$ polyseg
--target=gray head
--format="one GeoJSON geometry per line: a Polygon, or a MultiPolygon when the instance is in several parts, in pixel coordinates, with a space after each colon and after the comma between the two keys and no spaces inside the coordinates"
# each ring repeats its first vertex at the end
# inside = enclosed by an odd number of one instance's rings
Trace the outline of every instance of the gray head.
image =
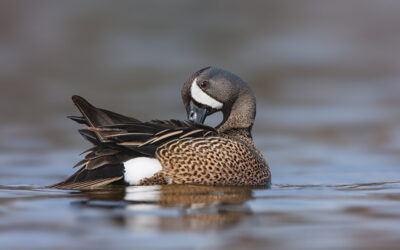
{"type": "Polygon", "coordinates": [[[182,89],[182,98],[188,115],[188,119],[196,122],[203,123],[206,117],[216,112],[221,111],[223,115],[223,121],[218,127],[220,131],[232,129],[246,129],[251,130],[256,114],[256,100],[254,95],[248,84],[236,75],[225,70],[214,67],[206,67],[193,74],[185,83],[182,89]]]}

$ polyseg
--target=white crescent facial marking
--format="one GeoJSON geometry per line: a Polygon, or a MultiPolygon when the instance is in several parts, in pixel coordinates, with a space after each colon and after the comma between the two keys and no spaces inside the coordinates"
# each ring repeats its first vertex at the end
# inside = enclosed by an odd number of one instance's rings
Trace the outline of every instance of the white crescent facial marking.
{"type": "Polygon", "coordinates": [[[199,103],[210,107],[216,109],[221,109],[223,106],[224,105],[220,102],[211,97],[202,90],[200,88],[196,83],[197,78],[192,82],[191,89],[191,94],[193,99],[199,103]]]}
{"type": "Polygon", "coordinates": [[[124,161],[125,172],[124,177],[125,181],[131,185],[138,185],[143,178],[149,178],[162,169],[162,167],[160,163],[157,159],[153,158],[145,157],[139,157],[131,159],[125,162],[124,161]]]}

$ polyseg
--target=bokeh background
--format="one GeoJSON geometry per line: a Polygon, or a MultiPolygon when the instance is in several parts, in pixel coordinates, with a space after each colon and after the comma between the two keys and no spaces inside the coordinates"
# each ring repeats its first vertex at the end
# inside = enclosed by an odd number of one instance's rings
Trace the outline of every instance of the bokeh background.
{"type": "MultiPolygon", "coordinates": [[[[207,65],[222,67],[238,74],[254,88],[258,99],[258,114],[255,129],[255,138],[259,146],[268,146],[267,155],[272,166],[281,165],[277,153],[282,153],[285,161],[291,160],[297,165],[323,161],[329,166],[328,158],[352,160],[357,164],[376,164],[373,159],[366,159],[371,151],[386,150],[385,154],[397,156],[400,118],[400,72],[400,32],[398,28],[400,5],[397,1],[362,1],[353,0],[332,2],[308,1],[150,1],[2,1],[0,11],[0,112],[1,116],[0,137],[0,151],[12,156],[7,165],[22,161],[30,152],[44,154],[34,162],[41,165],[47,161],[46,152],[74,150],[85,146],[76,131],[78,127],[64,116],[78,113],[70,100],[71,95],[80,94],[96,105],[144,120],[155,119],[186,119],[180,96],[180,88],[191,73],[207,65]],[[306,153],[303,145],[315,145],[306,153]],[[341,147],[337,148],[329,147],[330,143],[341,147]],[[272,152],[277,147],[285,151],[272,152]]],[[[65,174],[65,168],[53,166],[56,171],[65,174]]],[[[66,158],[80,159],[72,152],[66,158]]]]}
{"type": "MultiPolygon", "coordinates": [[[[314,185],[319,188],[331,185],[353,185],[377,183],[391,183],[384,187],[397,194],[371,201],[365,210],[349,211],[372,221],[365,229],[346,239],[341,233],[361,228],[355,224],[346,231],[340,226],[318,230],[267,232],[276,238],[275,247],[286,241],[285,237],[294,242],[305,241],[307,233],[321,237],[335,235],[342,240],[337,242],[327,241],[330,247],[357,247],[398,246],[399,226],[383,225],[374,212],[374,205],[400,199],[397,184],[400,179],[400,2],[395,0],[284,1],[280,0],[256,1],[45,1],[0,1],[0,186],[25,185],[44,186],[61,180],[74,171],[70,168],[80,159],[79,153],[88,147],[76,131],[80,127],[64,117],[77,113],[69,97],[74,94],[82,95],[95,105],[144,120],[157,119],[186,119],[185,112],[180,100],[180,89],[185,80],[195,71],[205,66],[214,65],[236,73],[249,83],[256,93],[258,106],[254,136],[256,143],[271,164],[275,192],[286,185],[314,185]],[[382,226],[375,229],[375,222],[382,226]],[[359,237],[366,237],[360,244],[359,237]]],[[[400,216],[391,203],[377,214],[398,222],[400,216]]],[[[237,246],[264,246],[263,238],[259,235],[239,242],[237,246]]],[[[284,206],[272,205],[272,212],[283,211],[291,205],[307,211],[308,204],[291,201],[284,206]]],[[[326,221],[334,204],[318,207],[325,213],[322,221],[326,221]]],[[[325,245],[316,241],[306,241],[305,247],[320,247],[325,245]]],[[[256,211],[269,212],[268,204],[256,205],[256,211]]],[[[348,207],[344,206],[335,212],[347,215],[348,207]]],[[[13,215],[5,213],[10,219],[5,228],[13,224],[13,215]]],[[[268,221],[279,228],[279,221],[268,221]]],[[[243,234],[237,227],[235,233],[243,234]]]]}

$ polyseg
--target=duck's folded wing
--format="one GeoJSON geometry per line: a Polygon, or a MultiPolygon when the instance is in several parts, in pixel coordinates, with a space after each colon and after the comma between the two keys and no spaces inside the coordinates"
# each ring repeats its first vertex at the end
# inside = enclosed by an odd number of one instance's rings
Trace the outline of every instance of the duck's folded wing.
{"type": "Polygon", "coordinates": [[[126,161],[133,158],[142,156],[155,158],[156,149],[167,142],[187,137],[202,137],[210,135],[214,135],[217,133],[213,128],[202,125],[189,122],[181,122],[172,120],[170,121],[153,121],[144,123],[126,124],[121,124],[94,128],[90,127],[80,130],[80,133],[87,137],[92,133],[96,132],[103,140],[102,142],[97,141],[95,137],[89,138],[95,142],[95,146],[82,153],[87,153],[84,159],[77,163],[74,167],[85,165],[87,169],[92,170],[108,164],[115,164],[126,161]],[[170,125],[175,123],[175,128],[170,125]]]}
{"type": "Polygon", "coordinates": [[[175,120],[163,121],[158,121],[154,121],[143,123],[131,124],[107,126],[95,129],[98,134],[103,137],[106,141],[115,145],[120,146],[150,157],[155,157],[155,153],[158,147],[167,142],[187,137],[201,137],[218,134],[214,128],[200,124],[195,123],[188,121],[179,121],[175,120]]]}
{"type": "Polygon", "coordinates": [[[86,157],[73,167],[83,166],[73,175],[63,182],[48,187],[71,189],[82,189],[96,187],[106,185],[123,179],[124,171],[123,162],[136,157],[154,157],[158,147],[167,142],[186,137],[201,137],[218,133],[215,129],[204,125],[186,121],[171,120],[165,121],[156,120],[148,122],[141,122],[136,119],[117,114],[113,112],[96,108],[81,97],[75,96],[73,98],[74,102],[82,114],[82,117],[75,116],[71,118],[79,123],[86,124],[86,128],[79,130],[80,134],[95,146],[85,151],[86,157]]]}
{"type": "Polygon", "coordinates": [[[102,143],[93,138],[95,146],[85,151],[86,155],[83,160],[77,163],[74,167],[82,166],[78,171],[66,180],[57,184],[48,186],[52,188],[69,189],[83,189],[94,188],[118,182],[123,183],[124,171],[124,162],[135,157],[149,157],[156,158],[156,151],[162,145],[168,142],[179,140],[184,138],[205,137],[218,133],[212,128],[201,125],[197,126],[194,124],[188,123],[179,127],[170,128],[170,125],[179,121],[156,121],[145,123],[116,125],[96,128],[90,127],[81,130],[81,134],[86,134],[94,131],[104,139],[102,143]]]}

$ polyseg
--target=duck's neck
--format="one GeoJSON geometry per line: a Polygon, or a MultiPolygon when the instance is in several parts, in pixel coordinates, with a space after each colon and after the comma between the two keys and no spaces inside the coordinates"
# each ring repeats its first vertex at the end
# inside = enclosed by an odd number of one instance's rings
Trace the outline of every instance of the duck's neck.
{"type": "Polygon", "coordinates": [[[251,132],[253,125],[256,113],[256,103],[255,98],[250,90],[247,92],[241,93],[233,104],[231,109],[223,110],[223,121],[217,128],[218,131],[225,134],[242,136],[251,138],[251,132]]]}
{"type": "Polygon", "coordinates": [[[218,132],[219,132],[229,136],[236,137],[241,137],[248,138],[252,139],[251,128],[243,128],[237,129],[221,130],[219,127],[218,132]]]}

